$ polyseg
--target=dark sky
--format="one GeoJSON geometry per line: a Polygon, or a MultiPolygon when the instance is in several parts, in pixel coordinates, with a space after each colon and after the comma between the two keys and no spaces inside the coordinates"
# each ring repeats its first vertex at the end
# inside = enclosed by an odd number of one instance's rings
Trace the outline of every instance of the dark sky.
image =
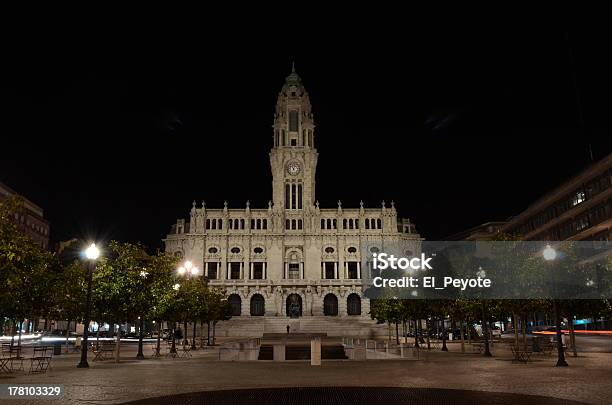
{"type": "Polygon", "coordinates": [[[596,160],[612,151],[610,122],[610,64],[604,51],[610,47],[602,33],[555,29],[526,30],[431,29],[391,35],[336,35],[316,40],[312,38],[288,46],[278,35],[246,43],[201,35],[190,40],[143,35],[96,37],[74,32],[57,37],[44,35],[12,45],[4,54],[6,72],[0,80],[2,130],[0,180],[42,206],[51,224],[53,242],[74,237],[141,241],[155,249],[178,217],[187,217],[193,199],[219,208],[227,198],[231,207],[243,207],[248,198],[254,207],[265,207],[272,194],[268,155],[271,146],[274,103],[293,60],[310,94],[316,120],[316,143],[320,154],[317,175],[317,196],[322,206],[335,207],[339,198],[345,207],[356,207],[362,198],[368,206],[380,206],[380,201],[394,199],[401,215],[412,219],[423,236],[434,240],[486,221],[504,220],[589,163],[589,143],[596,160]]]}

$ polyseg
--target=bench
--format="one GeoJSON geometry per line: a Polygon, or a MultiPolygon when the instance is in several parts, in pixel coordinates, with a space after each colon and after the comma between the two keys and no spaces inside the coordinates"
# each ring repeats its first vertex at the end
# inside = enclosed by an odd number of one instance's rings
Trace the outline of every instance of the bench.
{"type": "Polygon", "coordinates": [[[95,355],[93,361],[100,361],[112,359],[115,348],[115,343],[113,342],[111,343],[103,343],[98,346],[94,346],[92,350],[95,355]]]}
{"type": "Polygon", "coordinates": [[[511,350],[513,355],[513,361],[528,363],[533,352],[531,350],[527,350],[521,349],[515,346],[511,346],[511,350]]]}
{"type": "Polygon", "coordinates": [[[482,353],[484,349],[484,344],[482,343],[473,343],[472,346],[472,350],[473,352],[482,353]]]}

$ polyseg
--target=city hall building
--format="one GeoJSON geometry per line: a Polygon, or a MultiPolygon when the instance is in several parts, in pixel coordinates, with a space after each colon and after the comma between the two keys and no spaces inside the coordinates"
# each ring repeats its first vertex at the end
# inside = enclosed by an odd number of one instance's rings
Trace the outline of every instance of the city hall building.
{"type": "Polygon", "coordinates": [[[224,290],[233,312],[232,325],[226,326],[229,334],[256,335],[265,331],[281,332],[290,324],[293,329],[307,330],[345,328],[350,324],[360,323],[362,329],[372,325],[369,314],[370,302],[363,294],[368,277],[372,253],[385,249],[385,245],[399,247],[404,252],[417,252],[421,239],[409,219],[399,219],[393,202],[374,208],[365,207],[361,202],[357,208],[344,207],[339,200],[337,207],[327,208],[320,207],[315,195],[318,154],[316,147],[315,125],[308,94],[294,69],[286,80],[278,96],[273,125],[273,144],[269,155],[272,175],[272,198],[267,207],[256,208],[247,203],[240,209],[228,208],[228,204],[216,209],[193,203],[188,220],[179,219],[165,239],[166,252],[192,262],[202,270],[210,285],[224,290]]]}

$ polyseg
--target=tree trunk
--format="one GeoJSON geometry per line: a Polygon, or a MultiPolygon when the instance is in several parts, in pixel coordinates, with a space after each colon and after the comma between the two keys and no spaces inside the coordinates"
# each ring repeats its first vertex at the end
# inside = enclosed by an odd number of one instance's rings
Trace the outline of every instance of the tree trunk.
{"type": "Polygon", "coordinates": [[[468,318],[468,321],[466,323],[467,332],[468,336],[468,344],[472,345],[471,332],[471,328],[470,326],[471,322],[468,318]]]}
{"type": "Polygon", "coordinates": [[[214,346],[216,342],[215,340],[216,324],[217,321],[213,321],[212,339],[212,342],[213,346],[214,346]]]}
{"type": "Polygon", "coordinates": [[[23,325],[24,320],[22,319],[20,322],[18,338],[18,347],[22,346],[21,345],[21,341],[23,325]]]}
{"type": "Polygon", "coordinates": [[[415,341],[414,346],[415,348],[419,348],[419,332],[418,323],[418,319],[415,318],[414,323],[415,321],[414,335],[415,333],[415,341]]]}
{"type": "Polygon", "coordinates": [[[517,322],[517,317],[516,313],[513,312],[512,315],[513,326],[515,338],[515,347],[518,347],[519,345],[518,327],[517,322]]]}
{"type": "Polygon", "coordinates": [[[210,337],[211,339],[211,322],[209,321],[207,321],[207,346],[210,346],[211,344],[210,337]]]}
{"type": "Polygon", "coordinates": [[[192,323],[192,344],[191,346],[192,350],[197,350],[196,341],[196,333],[197,323],[198,322],[194,321],[192,323]]]}
{"type": "Polygon", "coordinates": [[[68,353],[69,335],[70,330],[70,326],[71,320],[68,320],[66,334],[66,352],[68,353]]]}
{"type": "Polygon", "coordinates": [[[15,320],[11,320],[12,325],[11,328],[11,346],[14,346],[14,338],[16,330],[16,322],[15,320]]]}
{"type": "Polygon", "coordinates": [[[396,343],[399,347],[400,342],[399,339],[399,322],[396,321],[395,323],[396,339],[396,343]]]}
{"type": "Polygon", "coordinates": [[[523,350],[527,350],[527,346],[526,327],[526,320],[527,316],[525,315],[521,317],[521,323],[523,338],[523,350]]]}
{"type": "Polygon", "coordinates": [[[463,326],[464,328],[464,323],[462,319],[460,322],[460,330],[461,348],[461,352],[464,353],[465,351],[465,346],[464,331],[463,326]]]}
{"type": "Polygon", "coordinates": [[[161,336],[162,330],[161,332],[162,321],[158,320],[158,325],[157,329],[158,333],[156,349],[156,357],[158,357],[160,356],[161,344],[161,336]]]}
{"type": "Polygon", "coordinates": [[[431,348],[430,339],[430,328],[429,321],[430,320],[426,319],[426,331],[427,347],[428,352],[431,348]]]}
{"type": "Polygon", "coordinates": [[[577,349],[575,343],[574,323],[573,322],[573,314],[569,313],[571,314],[568,314],[568,324],[570,336],[570,343],[572,347],[573,355],[575,357],[577,357],[577,349]]]}

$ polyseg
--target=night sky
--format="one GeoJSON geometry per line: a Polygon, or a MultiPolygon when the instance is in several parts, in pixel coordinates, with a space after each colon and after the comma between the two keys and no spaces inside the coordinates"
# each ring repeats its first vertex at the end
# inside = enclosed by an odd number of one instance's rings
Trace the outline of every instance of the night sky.
{"type": "Polygon", "coordinates": [[[370,207],[394,200],[401,216],[411,218],[424,238],[435,240],[487,221],[507,219],[590,162],[589,144],[596,160],[612,151],[610,122],[611,99],[609,44],[599,33],[557,30],[504,30],[416,30],[412,32],[329,36],[323,40],[303,39],[288,47],[279,33],[266,39],[232,41],[209,37],[204,33],[189,40],[142,35],[88,38],[86,34],[46,35],[14,44],[4,54],[5,71],[0,80],[2,139],[0,146],[0,180],[43,207],[51,224],[52,242],[73,238],[141,241],[152,249],[163,246],[161,241],[177,218],[187,217],[193,199],[219,209],[227,199],[231,208],[244,207],[247,198],[253,207],[266,207],[272,193],[268,153],[272,143],[272,122],[276,98],[293,61],[309,92],[317,125],[315,142],[320,155],[317,176],[317,198],[323,207],[335,207],[339,198],[345,207],[357,207],[361,198],[370,207]]]}

